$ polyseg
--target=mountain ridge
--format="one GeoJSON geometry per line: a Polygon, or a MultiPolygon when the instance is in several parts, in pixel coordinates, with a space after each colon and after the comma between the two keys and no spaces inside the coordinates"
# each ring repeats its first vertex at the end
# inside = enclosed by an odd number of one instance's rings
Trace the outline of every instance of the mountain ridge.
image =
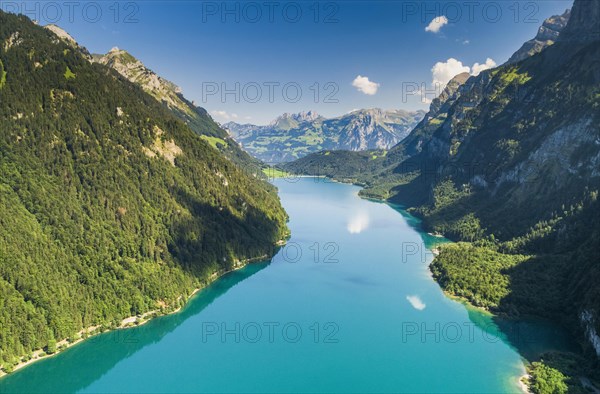
{"type": "Polygon", "coordinates": [[[326,118],[313,111],[308,111],[295,114],[284,114],[272,121],[269,125],[260,126],[230,122],[223,125],[229,132],[232,137],[254,156],[268,163],[275,163],[289,161],[323,149],[338,149],[356,151],[372,149],[380,149],[384,150],[390,148],[405,137],[424,115],[425,111],[384,110],[376,108],[353,111],[349,113],[333,118],[326,118]]]}
{"type": "Polygon", "coordinates": [[[541,51],[548,46],[554,44],[558,38],[561,32],[566,26],[571,14],[571,10],[567,9],[562,15],[555,15],[545,20],[538,30],[536,37],[524,43],[509,59],[506,63],[515,63],[525,59],[541,51]]]}

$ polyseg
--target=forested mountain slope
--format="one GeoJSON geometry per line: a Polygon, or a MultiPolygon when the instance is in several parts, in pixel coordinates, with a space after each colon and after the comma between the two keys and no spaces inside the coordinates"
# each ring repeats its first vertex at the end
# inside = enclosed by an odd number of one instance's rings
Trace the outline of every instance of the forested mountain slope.
{"type": "Polygon", "coordinates": [[[205,109],[197,106],[185,98],[180,88],[173,83],[161,77],[148,68],[139,60],[126,51],[115,47],[105,55],[92,55],[91,60],[111,67],[127,79],[137,85],[164,105],[173,113],[187,124],[191,130],[200,135],[216,149],[220,151],[227,157],[240,166],[251,175],[262,176],[262,163],[241,149],[238,143],[212,119],[205,109]]]}
{"type": "Polygon", "coordinates": [[[0,12],[0,362],[6,370],[34,349],[46,347],[56,339],[72,337],[83,328],[101,324],[110,325],[125,317],[158,308],[176,305],[216,273],[231,269],[239,261],[272,253],[274,244],[286,236],[286,216],[273,187],[246,174],[154,98],[105,65],[90,63],[87,56],[46,29],[35,25],[25,17],[0,12]]]}

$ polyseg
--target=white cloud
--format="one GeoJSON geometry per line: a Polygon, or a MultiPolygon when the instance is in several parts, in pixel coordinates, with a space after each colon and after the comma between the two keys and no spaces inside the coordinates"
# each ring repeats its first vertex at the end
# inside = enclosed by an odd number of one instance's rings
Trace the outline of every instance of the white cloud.
{"type": "Polygon", "coordinates": [[[470,72],[470,67],[464,65],[458,60],[453,58],[449,58],[446,62],[437,62],[431,70],[432,72],[432,82],[435,88],[440,90],[444,88],[451,79],[458,74],[466,72],[470,72]]]}
{"type": "Polygon", "coordinates": [[[417,310],[421,311],[425,309],[426,308],[426,304],[421,300],[419,296],[415,295],[410,295],[406,297],[406,298],[412,306],[414,308],[417,310]]]}
{"type": "Polygon", "coordinates": [[[466,39],[462,41],[463,46],[464,45],[466,45],[470,44],[470,40],[466,39]]]}
{"type": "Polygon", "coordinates": [[[493,68],[497,66],[496,62],[492,58],[487,58],[484,64],[476,63],[471,67],[465,65],[460,61],[450,57],[446,62],[437,62],[431,70],[432,72],[432,83],[435,89],[441,92],[448,82],[457,75],[462,73],[467,72],[475,76],[479,75],[482,71],[493,68]]]}
{"type": "Polygon", "coordinates": [[[425,29],[426,32],[438,33],[440,31],[442,27],[448,24],[448,20],[447,17],[442,15],[433,19],[425,29]]]}
{"type": "Polygon", "coordinates": [[[471,74],[475,76],[479,75],[482,71],[493,68],[497,66],[496,62],[492,59],[491,58],[487,58],[485,63],[481,64],[477,63],[474,64],[472,68],[471,74]]]}
{"type": "Polygon", "coordinates": [[[368,214],[362,213],[353,217],[347,225],[347,229],[350,234],[359,234],[368,228],[369,224],[369,219],[368,214]]]}
{"type": "Polygon", "coordinates": [[[225,111],[221,110],[214,110],[210,112],[213,116],[222,120],[233,120],[238,119],[238,115],[234,113],[229,114],[225,111]]]}
{"type": "Polygon", "coordinates": [[[364,77],[359,74],[354,80],[351,85],[358,89],[357,90],[367,95],[375,95],[377,92],[380,85],[381,84],[370,81],[368,77],[364,77]]]}

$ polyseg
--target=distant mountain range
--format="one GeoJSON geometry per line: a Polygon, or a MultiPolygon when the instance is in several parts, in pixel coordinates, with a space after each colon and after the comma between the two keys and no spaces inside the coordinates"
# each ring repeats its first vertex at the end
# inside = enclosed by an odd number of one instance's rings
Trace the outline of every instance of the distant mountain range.
{"type": "Polygon", "coordinates": [[[357,110],[335,118],[326,118],[312,111],[295,114],[283,114],[268,125],[262,126],[230,122],[223,125],[234,139],[240,143],[245,150],[255,157],[268,163],[275,163],[291,161],[325,149],[357,151],[373,149],[389,149],[406,137],[425,115],[425,111],[415,111],[371,109],[357,110]]]}

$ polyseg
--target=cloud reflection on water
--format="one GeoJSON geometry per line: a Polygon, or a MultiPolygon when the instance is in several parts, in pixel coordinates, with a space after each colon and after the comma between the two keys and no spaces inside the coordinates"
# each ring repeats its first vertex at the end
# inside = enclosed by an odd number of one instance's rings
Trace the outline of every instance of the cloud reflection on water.
{"type": "Polygon", "coordinates": [[[368,214],[364,212],[356,214],[347,224],[347,229],[350,234],[359,234],[364,231],[369,227],[369,222],[370,222],[368,214]]]}
{"type": "Polygon", "coordinates": [[[420,311],[425,309],[426,308],[426,304],[422,301],[420,297],[416,295],[408,295],[406,298],[409,302],[415,309],[420,311]]]}

